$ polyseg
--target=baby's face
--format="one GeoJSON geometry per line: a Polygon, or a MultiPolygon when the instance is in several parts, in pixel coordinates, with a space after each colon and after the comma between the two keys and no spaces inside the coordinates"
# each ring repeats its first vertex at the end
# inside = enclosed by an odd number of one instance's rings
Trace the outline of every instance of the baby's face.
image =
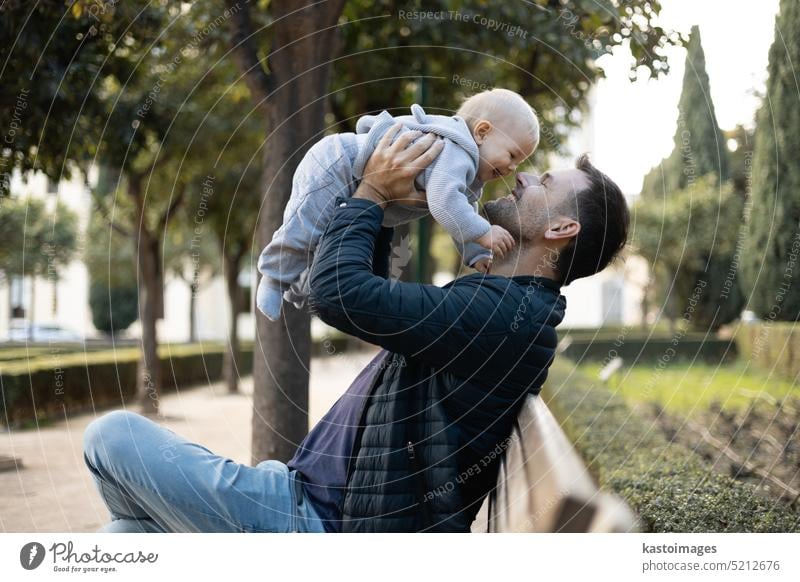
{"type": "Polygon", "coordinates": [[[536,145],[528,133],[519,128],[514,126],[513,122],[503,121],[497,123],[479,122],[475,125],[475,131],[473,135],[479,148],[480,160],[478,171],[478,177],[483,183],[506,176],[515,172],[517,167],[534,152],[536,145]]]}

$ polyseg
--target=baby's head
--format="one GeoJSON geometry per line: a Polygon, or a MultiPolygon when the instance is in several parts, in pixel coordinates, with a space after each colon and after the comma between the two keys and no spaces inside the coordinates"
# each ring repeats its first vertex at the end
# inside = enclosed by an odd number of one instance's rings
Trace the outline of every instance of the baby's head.
{"type": "Polygon", "coordinates": [[[467,124],[479,148],[480,158],[478,177],[483,183],[514,173],[517,167],[534,152],[539,142],[539,123],[534,111],[521,96],[514,92],[504,89],[492,89],[475,95],[469,98],[462,104],[457,113],[467,124]]]}

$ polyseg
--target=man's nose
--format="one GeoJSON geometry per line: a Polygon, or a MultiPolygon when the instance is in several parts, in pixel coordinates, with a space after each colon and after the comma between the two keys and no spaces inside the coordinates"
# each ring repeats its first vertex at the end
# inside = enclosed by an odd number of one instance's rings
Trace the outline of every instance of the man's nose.
{"type": "Polygon", "coordinates": [[[521,183],[523,186],[527,187],[531,185],[539,185],[540,183],[539,176],[529,172],[519,172],[517,175],[517,181],[521,183]]]}

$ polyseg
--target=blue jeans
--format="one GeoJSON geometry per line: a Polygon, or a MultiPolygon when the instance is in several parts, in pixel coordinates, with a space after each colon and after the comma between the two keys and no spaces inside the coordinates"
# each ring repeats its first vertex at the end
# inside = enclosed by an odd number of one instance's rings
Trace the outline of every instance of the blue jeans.
{"type": "Polygon", "coordinates": [[[84,459],[111,514],[112,521],[98,531],[105,532],[321,532],[325,530],[319,517],[304,493],[300,476],[281,462],[269,460],[252,467],[215,455],[202,446],[189,442],[173,432],[138,414],[126,411],[113,411],[91,422],[84,433],[84,459]]]}

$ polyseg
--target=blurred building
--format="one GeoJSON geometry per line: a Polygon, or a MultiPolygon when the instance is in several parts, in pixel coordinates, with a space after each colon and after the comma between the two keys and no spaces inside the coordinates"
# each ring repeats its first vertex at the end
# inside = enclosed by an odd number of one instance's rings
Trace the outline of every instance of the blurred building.
{"type": "MultiPolygon", "coordinates": [[[[649,275],[648,264],[643,259],[628,252],[626,256],[619,259],[615,265],[592,277],[578,280],[561,290],[567,301],[567,311],[562,327],[597,327],[605,325],[635,325],[641,323],[643,318],[641,305],[644,291],[649,275]]],[[[580,128],[572,133],[565,145],[565,156],[552,155],[548,165],[553,168],[573,167],[578,155],[588,153],[593,160],[597,151],[596,128],[594,113],[596,109],[596,89],[592,88],[588,98],[587,112],[583,117],[580,128]]],[[[638,193],[623,192],[631,208],[638,197],[638,193]]]]}
{"type": "MultiPolygon", "coordinates": [[[[89,290],[89,277],[81,256],[85,244],[92,244],[84,237],[92,210],[90,191],[82,176],[54,183],[41,174],[33,174],[25,184],[17,172],[12,179],[11,190],[14,196],[32,195],[54,205],[59,200],[78,214],[80,225],[79,252],[57,282],[38,276],[34,284],[30,278],[13,277],[10,281],[0,279],[0,305],[4,315],[0,320],[0,340],[8,339],[13,316],[15,324],[32,317],[34,324],[58,326],[81,337],[94,338],[102,337],[94,328],[88,302],[89,290]]],[[[642,321],[641,299],[648,277],[648,264],[638,256],[627,256],[601,274],[574,282],[562,291],[567,298],[568,306],[563,327],[596,327],[604,325],[635,325],[642,321]]],[[[230,311],[223,277],[218,276],[203,285],[198,291],[195,306],[197,337],[203,340],[224,339],[227,334],[230,311]]],[[[168,274],[165,279],[165,318],[159,322],[159,336],[162,341],[184,342],[189,338],[191,290],[185,282],[168,274]]],[[[594,117],[596,94],[592,89],[587,110],[580,127],[569,137],[564,156],[551,156],[548,166],[555,168],[572,166],[576,157],[585,152],[594,154],[596,146],[594,117]]],[[[255,273],[248,264],[239,281],[251,290],[249,312],[240,314],[239,328],[242,339],[253,339],[255,328],[252,293],[255,288],[255,273]]],[[[438,273],[434,280],[438,284],[444,284],[452,278],[450,274],[438,273]]],[[[139,325],[136,321],[125,335],[139,337],[139,325]]],[[[324,336],[327,330],[315,321],[314,336],[324,336]]],[[[97,171],[90,171],[88,183],[96,183],[97,171]]],[[[638,194],[626,194],[629,204],[633,204],[638,194]]],[[[548,128],[542,127],[544,140],[548,128]]]]}
{"type": "MultiPolygon", "coordinates": [[[[32,322],[36,333],[42,332],[42,339],[56,338],[54,329],[61,329],[65,338],[70,334],[82,338],[103,338],[93,325],[89,302],[89,276],[81,255],[86,244],[92,244],[85,237],[92,207],[90,191],[83,177],[78,176],[55,183],[39,173],[31,174],[26,183],[17,171],[11,180],[11,194],[18,197],[31,196],[44,200],[50,209],[59,201],[75,212],[79,219],[79,242],[76,257],[61,274],[58,281],[43,277],[24,277],[0,278],[0,341],[6,340],[32,322]]],[[[224,280],[219,276],[201,287],[197,295],[195,309],[198,338],[203,340],[224,339],[227,335],[230,312],[224,280]]],[[[159,338],[163,341],[185,342],[189,337],[189,320],[190,288],[186,283],[167,274],[165,281],[164,319],[159,322],[159,338]]],[[[238,315],[241,339],[252,339],[254,335],[254,317],[251,300],[250,312],[238,315]]],[[[140,323],[136,322],[127,330],[126,337],[139,337],[140,323]]],[[[97,180],[96,170],[89,171],[88,183],[93,184],[97,180]]],[[[241,282],[253,288],[248,273],[243,273],[241,282]]]]}

